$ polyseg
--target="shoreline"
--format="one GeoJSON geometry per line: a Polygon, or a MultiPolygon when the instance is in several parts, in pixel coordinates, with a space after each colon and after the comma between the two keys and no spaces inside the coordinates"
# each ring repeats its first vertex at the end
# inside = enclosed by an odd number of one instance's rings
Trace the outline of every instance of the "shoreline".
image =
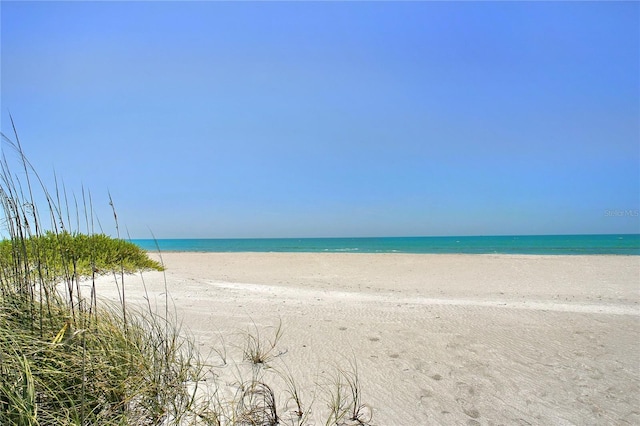
{"type": "Polygon", "coordinates": [[[130,240],[143,248],[153,251],[159,248],[166,251],[222,252],[246,252],[267,253],[271,252],[322,253],[401,253],[424,254],[509,254],[554,255],[599,255],[603,254],[624,255],[640,255],[640,234],[598,234],[594,235],[565,235],[471,236],[421,237],[366,237],[308,238],[210,238],[184,239],[161,239],[157,240],[141,239],[130,240]]]}
{"type": "MultiPolygon", "coordinates": [[[[255,329],[269,337],[280,322],[285,333],[278,343],[278,356],[273,359],[273,370],[282,369],[293,374],[307,402],[323,389],[332,366],[357,363],[363,401],[371,407],[374,424],[607,424],[640,423],[637,407],[640,387],[640,257],[615,255],[509,255],[374,253],[225,253],[161,252],[167,272],[143,274],[148,297],[154,306],[163,306],[165,283],[178,320],[193,334],[202,353],[214,364],[220,364],[216,351],[222,341],[230,342],[229,357],[243,343],[234,339],[255,329]]],[[[142,284],[138,276],[127,277],[127,303],[147,304],[142,284]]],[[[315,424],[324,424],[325,402],[319,395],[313,407],[315,424]]],[[[112,281],[104,277],[97,294],[117,298],[112,281]]]]}
{"type": "Polygon", "coordinates": [[[517,257],[521,256],[526,257],[625,257],[635,257],[640,258],[640,254],[597,254],[599,253],[587,254],[582,253],[568,254],[564,253],[558,254],[540,254],[518,253],[458,253],[454,252],[436,253],[424,253],[402,252],[397,251],[393,252],[383,252],[337,251],[254,251],[228,251],[168,250],[143,250],[150,255],[167,253],[174,254],[242,254],[247,255],[260,254],[269,255],[267,254],[316,255],[401,255],[426,256],[503,256],[508,257],[512,256],[517,257]]]}

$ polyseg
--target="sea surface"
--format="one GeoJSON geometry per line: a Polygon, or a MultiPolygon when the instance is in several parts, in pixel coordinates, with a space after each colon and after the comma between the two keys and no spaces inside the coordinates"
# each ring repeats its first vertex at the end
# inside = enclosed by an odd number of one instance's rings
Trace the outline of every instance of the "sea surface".
{"type": "Polygon", "coordinates": [[[131,241],[148,251],[213,252],[312,252],[389,253],[409,253],[514,254],[558,255],[640,255],[640,234],[618,234],[614,235],[556,235],[534,236],[474,236],[452,237],[389,237],[347,238],[276,238],[254,239],[135,239],[131,241]]]}

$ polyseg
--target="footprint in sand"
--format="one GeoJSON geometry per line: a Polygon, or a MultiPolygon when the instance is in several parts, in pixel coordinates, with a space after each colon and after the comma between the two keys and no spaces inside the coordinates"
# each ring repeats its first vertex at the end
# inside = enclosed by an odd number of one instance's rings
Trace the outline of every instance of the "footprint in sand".
{"type": "Polygon", "coordinates": [[[473,403],[468,401],[466,398],[473,397],[475,393],[475,389],[467,383],[461,382],[457,382],[458,389],[457,394],[459,395],[455,400],[460,406],[465,415],[466,415],[472,419],[476,419],[480,417],[480,413],[473,403]]]}
{"type": "Polygon", "coordinates": [[[464,399],[460,398],[456,398],[456,402],[461,406],[463,412],[468,416],[474,419],[475,419],[481,416],[480,415],[479,411],[475,406],[464,399]]]}
{"type": "Polygon", "coordinates": [[[475,389],[470,385],[464,382],[457,382],[456,384],[458,388],[457,394],[458,392],[459,396],[460,394],[465,395],[474,395],[475,393],[475,389]]]}
{"type": "Polygon", "coordinates": [[[429,398],[433,396],[433,391],[424,388],[420,388],[420,393],[419,397],[421,401],[424,398],[429,398]]]}

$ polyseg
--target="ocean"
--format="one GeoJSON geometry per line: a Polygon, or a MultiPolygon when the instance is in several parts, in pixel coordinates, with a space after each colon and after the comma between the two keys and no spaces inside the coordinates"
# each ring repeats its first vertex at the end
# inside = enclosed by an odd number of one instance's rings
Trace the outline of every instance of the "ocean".
{"type": "Polygon", "coordinates": [[[554,235],[532,236],[474,236],[452,237],[382,237],[352,238],[275,238],[253,239],[136,239],[131,241],[148,251],[169,251],[192,252],[305,252],[318,253],[322,252],[351,253],[404,253],[495,254],[566,255],[640,255],[640,234],[616,234],[614,235],[554,235]]]}

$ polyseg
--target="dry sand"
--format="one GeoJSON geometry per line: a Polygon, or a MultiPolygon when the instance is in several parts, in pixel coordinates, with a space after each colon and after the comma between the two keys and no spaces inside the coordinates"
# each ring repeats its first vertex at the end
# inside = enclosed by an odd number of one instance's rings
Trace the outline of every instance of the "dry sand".
{"type": "MultiPolygon", "coordinates": [[[[221,355],[211,349],[227,346],[227,366],[215,369],[220,382],[233,383],[221,370],[243,371],[230,365],[241,349],[247,330],[258,329],[262,339],[270,337],[280,320],[284,331],[268,370],[262,371],[267,379],[277,371],[289,371],[297,381],[307,403],[314,398],[311,424],[324,424],[326,397],[336,365],[346,369],[356,359],[363,400],[373,412],[373,425],[529,425],[640,425],[640,256],[570,256],[240,253],[163,253],[167,287],[179,319],[192,331],[203,354],[209,354],[210,364],[221,365],[221,355]]],[[[163,305],[164,281],[162,273],[147,273],[143,277],[152,302],[163,305]]],[[[128,301],[143,302],[140,277],[129,277],[126,281],[128,301]]],[[[286,405],[286,393],[278,394],[280,405],[286,405]]],[[[106,280],[101,294],[110,294],[106,280]]],[[[290,408],[280,411],[286,417],[290,408]]]]}

